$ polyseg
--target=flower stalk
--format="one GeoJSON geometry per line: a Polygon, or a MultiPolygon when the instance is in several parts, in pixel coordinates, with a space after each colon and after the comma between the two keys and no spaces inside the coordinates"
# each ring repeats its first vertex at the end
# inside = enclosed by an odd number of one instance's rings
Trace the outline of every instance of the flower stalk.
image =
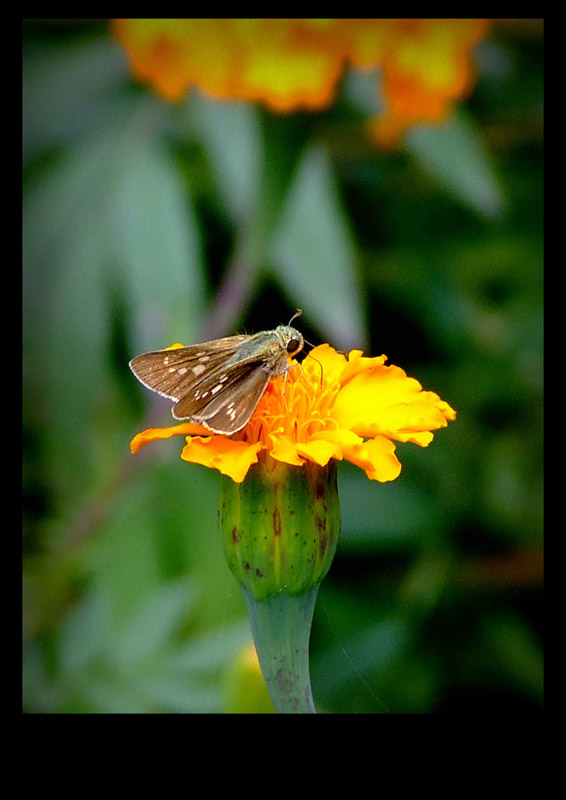
{"type": "Polygon", "coordinates": [[[284,592],[259,600],[247,590],[243,590],[257,653],[263,675],[276,710],[280,713],[316,713],[311,691],[309,664],[309,643],[312,620],[318,589],[318,584],[310,592],[295,597],[284,592]]]}
{"type": "Polygon", "coordinates": [[[330,567],[336,548],[340,525],[336,462],[332,459],[325,468],[310,462],[303,467],[291,466],[265,455],[250,470],[242,484],[223,477],[220,504],[220,529],[227,562],[244,593],[259,661],[275,707],[281,713],[314,713],[308,663],[308,649],[313,612],[319,585],[330,567]]]}

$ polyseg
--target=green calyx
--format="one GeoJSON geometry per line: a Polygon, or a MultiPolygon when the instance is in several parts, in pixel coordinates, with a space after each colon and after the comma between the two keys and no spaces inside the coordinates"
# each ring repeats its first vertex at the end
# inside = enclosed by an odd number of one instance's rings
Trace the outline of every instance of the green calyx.
{"type": "Polygon", "coordinates": [[[244,481],[239,484],[223,475],[220,505],[220,527],[225,553],[230,569],[246,593],[260,601],[281,592],[294,596],[307,593],[321,582],[329,568],[335,552],[340,526],[340,517],[336,462],[332,459],[325,468],[308,461],[302,466],[293,466],[275,460],[267,456],[251,467],[244,481]]]}

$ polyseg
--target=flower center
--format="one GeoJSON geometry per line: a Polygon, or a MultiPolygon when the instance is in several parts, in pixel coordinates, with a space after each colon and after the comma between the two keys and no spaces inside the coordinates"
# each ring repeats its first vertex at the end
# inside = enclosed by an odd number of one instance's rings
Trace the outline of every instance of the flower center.
{"type": "Polygon", "coordinates": [[[307,357],[301,364],[295,363],[286,374],[273,380],[268,386],[245,430],[247,441],[261,441],[265,446],[270,446],[269,434],[277,432],[289,438],[292,443],[307,441],[310,435],[326,428],[336,426],[331,416],[331,411],[339,386],[338,382],[329,380],[325,376],[321,363],[314,358],[307,357]]]}

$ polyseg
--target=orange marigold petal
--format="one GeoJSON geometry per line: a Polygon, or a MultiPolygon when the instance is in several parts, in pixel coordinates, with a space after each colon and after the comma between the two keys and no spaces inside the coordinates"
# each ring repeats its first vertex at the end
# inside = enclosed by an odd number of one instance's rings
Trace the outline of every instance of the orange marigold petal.
{"type": "MultiPolygon", "coordinates": [[[[400,403],[408,403],[415,399],[422,388],[419,382],[407,376],[403,369],[392,365],[372,364],[373,359],[359,357],[352,365],[351,377],[345,369],[344,374],[346,379],[334,404],[333,417],[341,427],[353,429],[357,426],[370,426],[380,421],[384,410],[400,403]]],[[[361,435],[370,435],[359,431],[361,435]]]]}
{"type": "Polygon", "coordinates": [[[250,100],[262,100],[277,111],[291,111],[298,108],[322,109],[332,101],[343,64],[343,47],[335,47],[328,33],[340,21],[332,20],[279,19],[196,19],[120,19],[113,22],[113,32],[129,53],[132,69],[137,78],[152,84],[157,91],[169,100],[180,100],[192,84],[199,86],[204,92],[219,98],[233,97],[250,100]]]}
{"type": "Polygon", "coordinates": [[[379,365],[358,371],[341,390],[334,404],[333,417],[340,427],[347,428],[365,437],[382,435],[402,441],[413,441],[422,445],[430,441],[429,437],[413,436],[424,431],[430,431],[446,426],[447,421],[455,418],[455,411],[434,393],[423,391],[420,382],[408,376],[400,367],[379,365]]]}
{"type": "Polygon", "coordinates": [[[277,111],[291,111],[300,108],[316,109],[325,107],[333,100],[335,89],[343,64],[342,54],[329,47],[328,24],[319,25],[317,20],[297,19],[260,19],[251,21],[256,24],[247,41],[242,42],[245,53],[245,68],[242,73],[240,88],[241,96],[263,101],[277,111]]]}
{"type": "Polygon", "coordinates": [[[146,445],[154,440],[171,438],[176,435],[190,435],[201,434],[206,430],[203,426],[193,424],[188,422],[164,428],[149,428],[137,434],[130,443],[130,447],[132,454],[136,453],[146,445]]]}
{"type": "Polygon", "coordinates": [[[401,470],[401,465],[395,454],[395,444],[386,438],[381,436],[366,441],[361,437],[349,430],[329,430],[320,432],[312,436],[312,444],[316,441],[325,442],[329,448],[333,448],[332,457],[347,460],[364,470],[370,479],[386,482],[397,478],[401,470]]]}
{"type": "Polygon", "coordinates": [[[384,365],[387,360],[387,356],[383,355],[374,357],[363,356],[362,350],[353,350],[349,353],[347,361],[342,372],[340,381],[343,386],[358,373],[363,372],[372,367],[380,367],[384,365]]]}
{"type": "Polygon", "coordinates": [[[307,356],[302,364],[303,369],[309,371],[317,382],[331,384],[335,382],[340,382],[342,374],[348,363],[346,356],[342,353],[337,352],[333,347],[328,344],[323,344],[314,348],[307,356]]]}
{"type": "Polygon", "coordinates": [[[196,463],[212,468],[218,469],[222,474],[226,474],[238,483],[243,481],[251,465],[258,461],[258,453],[262,446],[261,442],[251,443],[233,440],[221,435],[215,435],[207,437],[197,436],[186,439],[187,443],[181,454],[181,458],[187,462],[196,463]]]}
{"type": "Polygon", "coordinates": [[[341,459],[341,449],[331,442],[323,439],[316,439],[312,438],[309,442],[301,443],[296,445],[296,451],[311,461],[321,466],[326,466],[331,458],[336,458],[341,459]]]}
{"type": "Polygon", "coordinates": [[[369,478],[381,482],[386,482],[394,480],[398,477],[401,471],[401,464],[395,454],[395,444],[387,438],[379,436],[373,439],[354,444],[343,448],[344,457],[364,470],[369,478]]]}
{"type": "MultiPolygon", "coordinates": [[[[419,444],[423,443],[413,436],[422,432],[435,430],[447,426],[447,417],[439,405],[443,402],[433,392],[423,392],[418,398],[411,402],[398,404],[384,410],[378,423],[370,424],[370,430],[379,430],[379,432],[401,441],[414,441],[419,444]]],[[[432,440],[432,435],[426,443],[432,440]]]]}
{"type": "Polygon", "coordinates": [[[392,145],[408,125],[421,121],[438,121],[446,115],[452,102],[469,91],[474,79],[470,48],[490,30],[487,19],[242,19],[193,18],[188,19],[117,19],[112,22],[114,34],[127,51],[133,72],[138,79],[149,83],[167,100],[181,100],[191,85],[199,86],[204,93],[216,98],[236,98],[262,102],[279,112],[290,112],[301,108],[322,109],[333,101],[341,74],[348,62],[362,68],[382,67],[383,80],[381,90],[386,106],[383,116],[372,120],[368,128],[370,135],[383,145],[392,145]]]}
{"type": "Polygon", "coordinates": [[[434,435],[430,431],[416,432],[408,432],[396,431],[394,436],[392,437],[401,442],[410,442],[418,445],[422,447],[426,447],[433,441],[434,435]]]}
{"type": "Polygon", "coordinates": [[[332,457],[336,458],[340,460],[344,458],[344,451],[363,444],[363,439],[352,431],[344,429],[328,429],[313,433],[310,440],[314,442],[323,441],[331,445],[333,449],[332,457]]]}
{"type": "Polygon", "coordinates": [[[270,455],[277,460],[292,465],[301,466],[304,462],[304,458],[300,457],[295,446],[288,436],[278,433],[270,433],[269,437],[273,445],[270,455]]]}
{"type": "Polygon", "coordinates": [[[485,19],[399,19],[390,21],[391,29],[389,46],[384,58],[382,88],[386,109],[384,114],[371,120],[368,125],[368,133],[377,143],[385,147],[394,145],[406,128],[410,125],[421,122],[442,122],[448,115],[452,103],[457,99],[465,97],[470,91],[474,78],[473,62],[470,55],[471,49],[489,30],[489,22],[485,19]]]}
{"type": "Polygon", "coordinates": [[[353,64],[362,69],[371,69],[380,64],[391,42],[391,19],[341,19],[339,29],[340,36],[344,41],[348,57],[353,64]]]}
{"type": "Polygon", "coordinates": [[[114,33],[128,53],[134,75],[142,81],[149,82],[155,90],[168,100],[181,100],[189,87],[194,82],[213,94],[220,94],[223,87],[229,85],[234,68],[232,62],[232,52],[230,32],[225,23],[230,21],[218,19],[117,19],[113,21],[114,33]]]}

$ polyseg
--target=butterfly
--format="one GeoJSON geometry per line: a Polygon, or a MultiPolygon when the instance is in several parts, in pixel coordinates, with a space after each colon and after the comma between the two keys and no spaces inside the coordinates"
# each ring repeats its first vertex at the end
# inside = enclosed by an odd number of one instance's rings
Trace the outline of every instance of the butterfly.
{"type": "Polygon", "coordinates": [[[134,357],[129,365],[137,379],[147,388],[175,401],[172,411],[173,418],[187,420],[204,426],[214,433],[230,435],[242,429],[248,422],[271,379],[287,372],[291,367],[289,359],[301,351],[304,345],[303,335],[289,324],[303,312],[299,308],[288,325],[281,325],[272,330],[249,335],[237,335],[179,348],[153,351],[134,357]]]}

